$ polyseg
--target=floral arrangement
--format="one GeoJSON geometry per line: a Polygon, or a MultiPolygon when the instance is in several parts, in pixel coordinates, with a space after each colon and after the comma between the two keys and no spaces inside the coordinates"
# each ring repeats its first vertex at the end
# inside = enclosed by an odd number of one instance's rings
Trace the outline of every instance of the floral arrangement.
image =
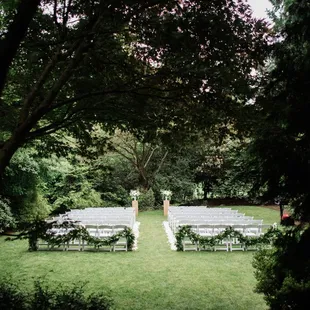
{"type": "Polygon", "coordinates": [[[172,191],[168,190],[162,190],[160,191],[162,196],[164,200],[170,200],[172,195],[172,191]]]}
{"type": "Polygon", "coordinates": [[[140,194],[139,190],[130,190],[130,195],[133,200],[137,200],[140,195],[140,194]]]}

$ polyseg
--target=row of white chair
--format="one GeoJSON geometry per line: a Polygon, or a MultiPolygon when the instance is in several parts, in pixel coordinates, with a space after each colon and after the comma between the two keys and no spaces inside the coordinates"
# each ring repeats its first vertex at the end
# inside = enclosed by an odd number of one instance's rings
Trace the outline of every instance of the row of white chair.
{"type": "Polygon", "coordinates": [[[220,214],[235,214],[239,212],[237,210],[221,211],[207,211],[207,210],[203,212],[201,211],[195,210],[197,211],[170,211],[169,209],[169,212],[173,215],[190,214],[199,214],[203,215],[220,214]]]}
{"type": "Polygon", "coordinates": [[[174,226],[173,223],[174,222],[182,218],[182,219],[187,218],[198,219],[202,217],[206,218],[206,217],[210,218],[231,217],[244,217],[244,214],[242,214],[238,213],[238,210],[232,210],[228,208],[214,208],[192,207],[170,207],[168,213],[168,221],[170,225],[170,226],[174,226]]]}
{"type": "Polygon", "coordinates": [[[205,236],[210,237],[218,235],[218,234],[223,232],[226,228],[230,227],[245,236],[258,237],[262,235],[263,234],[263,230],[269,228],[270,226],[271,225],[255,224],[234,224],[227,226],[229,225],[217,224],[201,224],[199,225],[195,225],[191,226],[193,231],[202,236],[205,236]]]}
{"type": "Polygon", "coordinates": [[[220,221],[222,220],[213,221],[212,220],[208,221],[181,221],[177,223],[176,224],[175,226],[171,228],[174,233],[177,231],[178,227],[185,226],[205,225],[222,225],[226,227],[234,226],[239,225],[261,225],[263,224],[263,220],[246,220],[248,221],[237,220],[233,221],[233,220],[228,221],[224,220],[220,221]]]}
{"type": "MultiPolygon", "coordinates": [[[[90,236],[101,239],[104,238],[109,237],[124,230],[124,229],[129,226],[125,225],[106,225],[88,224],[90,225],[85,225],[85,227],[90,235],[90,236]]],[[[86,240],[82,240],[78,238],[62,244],[58,249],[62,249],[63,251],[70,250],[74,250],[83,251],[89,249],[94,249],[94,245],[89,245],[86,240]]],[[[125,237],[121,237],[116,243],[101,248],[101,250],[116,251],[128,251],[127,241],[125,237]]],[[[64,235],[68,233],[75,228],[54,228],[49,231],[57,236],[58,235],[64,235]]],[[[39,249],[54,249],[53,245],[52,245],[47,242],[43,240],[39,239],[37,245],[39,249]]]]}
{"type": "Polygon", "coordinates": [[[113,225],[124,224],[129,227],[133,228],[136,220],[135,214],[135,210],[132,208],[124,208],[119,207],[115,208],[89,208],[80,210],[78,209],[74,209],[58,217],[51,219],[51,221],[56,220],[59,224],[65,221],[69,221],[78,222],[85,225],[92,224],[102,224],[113,225]]]}
{"type": "MultiPolygon", "coordinates": [[[[122,215],[118,216],[110,215],[111,216],[105,215],[96,215],[98,216],[92,215],[74,215],[76,216],[69,217],[66,219],[77,220],[90,219],[94,219],[98,218],[103,220],[107,219],[111,219],[115,220],[120,219],[132,219],[135,217],[131,216],[122,215]]],[[[67,218],[63,218],[61,219],[65,219],[67,218]]]]}
{"type": "MultiPolygon", "coordinates": [[[[80,220],[74,221],[71,222],[78,223],[81,225],[93,225],[91,224],[98,225],[107,225],[111,226],[118,225],[124,225],[128,227],[133,228],[134,224],[134,222],[129,220],[109,220],[91,219],[86,219],[88,220],[84,220],[78,221],[80,220]]],[[[59,221],[57,222],[60,224],[63,222],[59,221]]]]}
{"type": "Polygon", "coordinates": [[[203,210],[232,210],[231,208],[223,207],[224,208],[215,207],[209,208],[211,207],[203,206],[170,206],[169,209],[174,210],[196,210],[194,209],[203,210]]]}
{"type": "Polygon", "coordinates": [[[168,222],[170,227],[175,234],[178,226],[191,225],[208,224],[223,225],[230,226],[235,225],[250,224],[259,225],[263,224],[263,220],[256,220],[251,216],[245,216],[245,214],[237,212],[239,210],[232,210],[229,208],[217,208],[195,207],[170,207],[168,213],[168,222]]]}
{"type": "MultiPolygon", "coordinates": [[[[250,247],[246,246],[246,244],[241,243],[237,237],[228,236],[228,237],[214,245],[215,246],[206,247],[202,244],[197,243],[192,241],[187,237],[184,238],[182,242],[183,247],[183,251],[194,250],[194,251],[209,250],[217,251],[218,250],[232,251],[239,250],[244,251],[249,250],[253,250],[257,249],[257,245],[250,247]]],[[[243,225],[232,225],[231,227],[235,230],[240,232],[244,236],[254,238],[258,238],[264,234],[264,230],[270,228],[271,225],[249,225],[245,224],[243,225]]],[[[204,237],[211,238],[216,236],[223,232],[228,227],[225,225],[211,225],[193,225],[192,230],[196,233],[204,237]]]]}
{"type": "Polygon", "coordinates": [[[253,219],[253,217],[247,216],[245,216],[245,214],[225,215],[194,215],[190,214],[192,215],[186,215],[172,216],[168,219],[169,223],[172,223],[176,221],[184,220],[188,219],[189,220],[210,220],[225,219],[229,220],[230,219],[245,219],[243,220],[253,219]]]}
{"type": "Polygon", "coordinates": [[[112,214],[123,213],[121,214],[128,213],[133,213],[135,209],[131,208],[98,208],[90,209],[92,208],[88,208],[86,209],[73,209],[65,213],[68,214],[85,213],[89,213],[93,214],[96,213],[104,214],[102,213],[108,214],[112,214]]]}
{"type": "Polygon", "coordinates": [[[115,222],[124,222],[122,221],[129,222],[134,222],[134,217],[122,216],[117,217],[113,216],[96,216],[98,217],[93,216],[89,216],[85,217],[77,216],[78,217],[73,217],[69,219],[72,221],[78,221],[83,223],[86,221],[93,221],[106,223],[110,221],[115,222]]]}

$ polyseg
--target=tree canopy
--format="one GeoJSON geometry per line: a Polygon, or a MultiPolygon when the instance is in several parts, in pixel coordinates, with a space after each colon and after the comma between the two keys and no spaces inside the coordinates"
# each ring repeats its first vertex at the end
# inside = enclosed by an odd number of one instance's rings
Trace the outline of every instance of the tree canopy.
{"type": "Polygon", "coordinates": [[[309,190],[309,161],[310,151],[309,147],[310,131],[308,116],[310,111],[309,101],[310,97],[309,89],[310,57],[310,50],[309,46],[310,36],[308,1],[287,1],[282,8],[279,26],[281,30],[278,40],[274,43],[271,56],[272,66],[265,74],[261,92],[256,101],[255,108],[257,112],[257,125],[255,126],[253,142],[250,147],[251,165],[258,167],[255,171],[257,187],[264,187],[266,191],[266,197],[273,198],[280,197],[290,203],[299,218],[306,220],[310,220],[310,210],[308,206],[310,201],[309,190]]]}
{"type": "MultiPolygon", "coordinates": [[[[206,2],[201,0],[191,1],[152,0],[146,1],[119,1],[47,0],[42,2],[32,20],[27,33],[10,68],[1,99],[0,176],[18,148],[34,139],[45,137],[46,149],[54,144],[60,132],[67,132],[81,140],[89,138],[94,123],[99,122],[107,130],[117,127],[141,134],[149,139],[159,133],[170,138],[170,132],[187,132],[194,127],[209,128],[220,122],[224,124],[233,122],[253,91],[253,82],[252,70],[263,62],[265,43],[265,24],[252,18],[250,8],[243,2],[216,0],[206,2]]],[[[8,19],[0,45],[2,52],[6,47],[6,40],[12,33],[11,28],[19,11],[3,10],[3,18],[8,19]]]]}

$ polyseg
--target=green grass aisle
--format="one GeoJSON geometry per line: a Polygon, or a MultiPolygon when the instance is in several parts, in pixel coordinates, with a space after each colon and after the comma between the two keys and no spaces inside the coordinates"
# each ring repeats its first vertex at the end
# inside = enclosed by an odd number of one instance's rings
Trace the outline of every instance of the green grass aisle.
{"type": "MultiPolygon", "coordinates": [[[[26,288],[37,278],[56,286],[77,283],[86,283],[85,289],[90,293],[96,291],[109,291],[114,299],[117,310],[134,310],[203,309],[225,310],[254,309],[261,310],[266,308],[262,296],[254,293],[255,280],[251,263],[253,253],[235,252],[231,253],[221,252],[181,252],[171,251],[162,225],[164,218],[161,211],[140,212],[137,220],[141,223],[138,250],[131,252],[104,253],[78,252],[27,252],[27,241],[6,242],[4,237],[0,238],[0,276],[10,275],[13,281],[26,288]]],[[[278,212],[268,209],[268,217],[274,222],[278,216],[278,212]]],[[[262,209],[262,219],[266,211],[262,209]]]]}
{"type": "Polygon", "coordinates": [[[163,215],[161,211],[152,211],[148,212],[140,212],[138,219],[140,223],[140,232],[139,243],[138,248],[139,252],[143,252],[148,255],[154,256],[155,255],[160,257],[160,259],[164,259],[164,256],[169,254],[171,252],[169,246],[167,242],[167,238],[164,230],[162,224],[166,219],[163,215]]]}
{"type": "MultiPolygon", "coordinates": [[[[153,304],[144,309],[265,309],[265,304],[261,296],[252,292],[255,284],[251,262],[253,253],[199,252],[181,252],[171,251],[167,242],[167,238],[161,223],[167,219],[162,215],[162,211],[150,212],[140,213],[139,220],[141,223],[140,230],[139,251],[148,257],[148,261],[147,265],[143,264],[144,272],[150,276],[148,281],[151,285],[150,289],[154,296],[158,296],[157,300],[152,297],[153,304]]],[[[262,209],[263,214],[267,211],[262,209]]]]}

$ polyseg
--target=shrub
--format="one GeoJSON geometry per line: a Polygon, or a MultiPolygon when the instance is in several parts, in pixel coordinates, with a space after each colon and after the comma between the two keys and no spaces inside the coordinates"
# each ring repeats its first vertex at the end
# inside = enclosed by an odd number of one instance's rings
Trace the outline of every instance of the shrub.
{"type": "Polygon", "coordinates": [[[286,217],[285,217],[281,219],[281,225],[286,226],[294,226],[295,222],[293,218],[290,216],[286,217]]]}
{"type": "Polygon", "coordinates": [[[115,188],[113,188],[113,191],[106,191],[102,193],[102,199],[104,200],[104,204],[102,204],[106,207],[124,207],[130,205],[130,198],[128,197],[128,193],[126,189],[119,185],[120,186],[115,186],[115,188]]]}
{"type": "Polygon", "coordinates": [[[19,206],[15,211],[15,214],[18,220],[21,224],[29,222],[40,219],[45,219],[49,214],[51,210],[51,208],[47,201],[39,191],[34,191],[34,192],[28,195],[19,206]]]}
{"type": "Polygon", "coordinates": [[[13,310],[73,310],[77,309],[82,310],[109,310],[113,305],[112,299],[103,295],[103,293],[95,294],[86,296],[84,292],[84,285],[69,287],[68,288],[60,287],[56,289],[51,289],[45,284],[43,284],[39,281],[35,282],[33,290],[26,293],[22,292],[17,286],[6,281],[0,281],[0,309],[13,310]]]}
{"type": "Polygon", "coordinates": [[[143,211],[145,210],[154,209],[155,205],[155,200],[154,193],[152,189],[147,190],[149,191],[143,192],[141,193],[139,197],[139,210],[143,211]]]}
{"type": "Polygon", "coordinates": [[[304,230],[298,227],[286,229],[283,234],[279,234],[274,244],[274,249],[270,250],[260,250],[254,257],[253,265],[255,269],[255,275],[258,281],[256,291],[265,295],[265,299],[268,305],[273,309],[308,309],[308,305],[305,305],[304,302],[310,294],[310,251],[309,247],[310,237],[310,228],[304,230]]]}
{"type": "Polygon", "coordinates": [[[85,181],[80,184],[78,189],[72,189],[63,195],[60,195],[55,201],[53,205],[55,209],[58,208],[72,209],[79,208],[77,209],[98,206],[102,206],[103,204],[100,193],[94,190],[91,185],[88,181],[85,181]]]}
{"type": "Polygon", "coordinates": [[[29,309],[29,304],[27,304],[27,294],[22,292],[15,284],[10,283],[10,282],[11,281],[7,280],[6,281],[2,280],[0,283],[0,309],[13,310],[20,310],[29,309]]]}
{"type": "Polygon", "coordinates": [[[0,195],[0,233],[1,233],[6,229],[10,228],[14,228],[16,225],[16,223],[11,211],[8,200],[3,198],[0,195]]]}
{"type": "Polygon", "coordinates": [[[104,310],[110,309],[112,305],[112,300],[106,297],[101,294],[94,294],[89,296],[85,296],[83,289],[84,285],[71,287],[72,288],[63,288],[56,290],[51,289],[39,282],[36,282],[34,294],[32,300],[31,309],[36,310],[64,310],[62,309],[71,310],[69,309],[75,310],[76,309],[87,310],[91,309],[104,310]]]}

